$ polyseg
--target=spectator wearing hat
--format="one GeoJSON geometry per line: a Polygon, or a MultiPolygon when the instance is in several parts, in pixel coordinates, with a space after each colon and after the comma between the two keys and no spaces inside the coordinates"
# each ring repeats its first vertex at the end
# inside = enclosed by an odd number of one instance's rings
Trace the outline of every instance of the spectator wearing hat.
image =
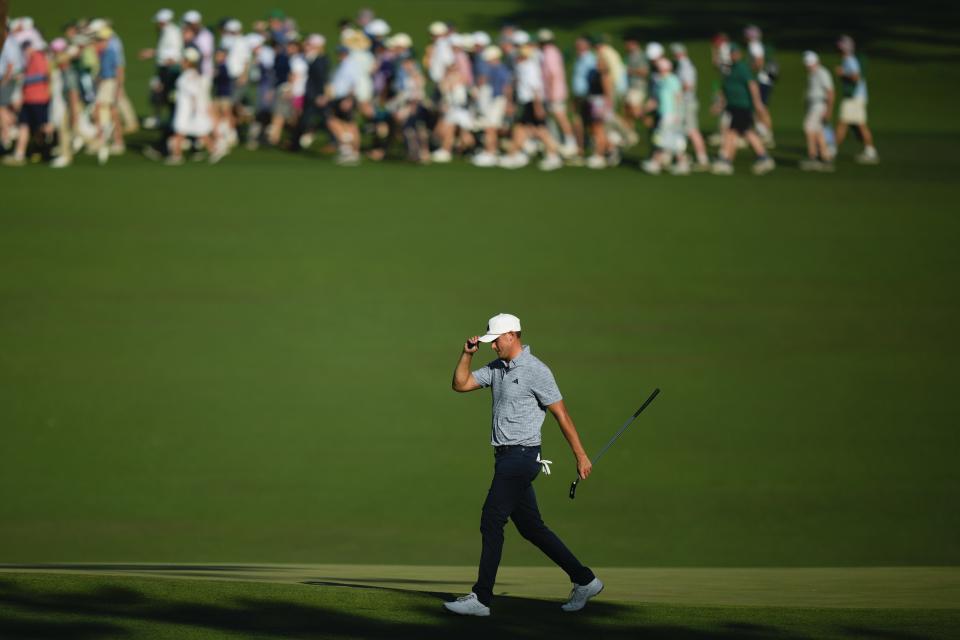
{"type": "Polygon", "coordinates": [[[448,68],[455,63],[455,56],[450,38],[450,30],[446,22],[436,21],[429,25],[428,31],[433,41],[425,49],[424,60],[424,65],[428,72],[429,79],[438,87],[445,76],[448,68]]]}
{"type": "Polygon", "coordinates": [[[673,43],[670,48],[674,56],[676,66],[675,72],[682,86],[683,91],[682,114],[682,127],[694,150],[696,161],[694,169],[700,171],[709,170],[709,160],[705,142],[701,133],[699,123],[699,103],[697,95],[698,74],[696,69],[689,57],[685,46],[681,43],[673,43]]]}
{"type": "Polygon", "coordinates": [[[112,29],[103,25],[95,35],[95,49],[99,57],[99,71],[96,85],[95,112],[97,116],[97,136],[95,146],[99,165],[106,164],[111,153],[121,153],[122,149],[115,142],[113,147],[108,142],[114,134],[117,117],[118,80],[120,72],[120,63],[119,50],[109,45],[113,35],[112,29]]]}
{"type": "Polygon", "coordinates": [[[183,144],[187,137],[199,139],[209,153],[209,161],[216,164],[223,156],[223,150],[217,146],[213,135],[213,124],[209,84],[199,72],[198,68],[202,62],[202,54],[193,47],[185,49],[182,60],[183,68],[176,85],[176,101],[170,155],[167,160],[167,164],[178,165],[183,163],[183,144]]]}
{"type": "Polygon", "coordinates": [[[761,29],[755,25],[749,25],[744,30],[744,36],[750,58],[750,65],[754,73],[759,90],[762,104],[766,107],[763,112],[757,112],[756,130],[767,147],[771,148],[775,146],[773,135],[773,126],[769,106],[773,91],[779,72],[779,67],[775,60],[773,48],[763,42],[761,29]]]}
{"type": "Polygon", "coordinates": [[[225,52],[224,69],[217,68],[218,73],[225,71],[225,77],[220,78],[221,88],[229,84],[231,91],[230,95],[222,97],[218,109],[217,135],[230,147],[238,143],[237,125],[244,108],[244,103],[251,70],[252,52],[250,41],[242,32],[242,23],[236,19],[228,19],[223,23],[219,48],[225,52]]]}
{"type": "Polygon", "coordinates": [[[800,169],[810,171],[833,170],[832,155],[828,147],[825,134],[825,126],[829,121],[833,110],[835,95],[833,80],[830,73],[820,63],[818,55],[812,51],[804,51],[803,62],[808,74],[808,79],[805,103],[806,109],[803,125],[807,148],[807,158],[800,162],[800,169]]]}
{"type": "Polygon", "coordinates": [[[724,77],[722,86],[726,110],[730,118],[730,127],[726,132],[722,141],[719,157],[712,167],[712,173],[719,175],[729,175],[733,173],[733,163],[739,139],[745,139],[753,149],[757,158],[753,166],[753,172],[758,175],[767,173],[775,167],[773,159],[768,155],[763,143],[754,128],[754,112],[762,114],[767,111],[760,98],[759,87],[738,46],[731,45],[730,50],[732,63],[728,74],[724,77]]]}
{"type": "Polygon", "coordinates": [[[329,79],[329,62],[325,52],[326,40],[323,35],[314,33],[308,36],[304,42],[304,57],[308,66],[304,98],[304,107],[295,138],[300,148],[307,148],[312,144],[318,127],[324,125],[323,120],[327,105],[326,87],[329,79]]]}
{"type": "Polygon", "coordinates": [[[214,72],[215,39],[211,31],[203,24],[201,12],[194,10],[189,10],[183,14],[183,24],[193,29],[195,33],[192,44],[201,54],[201,61],[198,70],[203,78],[212,83],[214,72]]]}
{"type": "Polygon", "coordinates": [[[868,97],[865,66],[860,56],[856,55],[854,39],[844,34],[837,42],[837,46],[842,56],[841,64],[836,68],[836,73],[840,80],[842,96],[840,107],[839,120],[836,135],[838,148],[846,137],[848,129],[852,126],[862,140],[864,146],[863,150],[855,159],[862,164],[875,164],[879,162],[879,157],[875,147],[872,133],[867,124],[867,105],[868,97]]]}
{"type": "Polygon", "coordinates": [[[26,151],[31,139],[35,137],[39,139],[42,153],[45,159],[49,159],[50,147],[53,131],[53,127],[49,120],[50,86],[50,69],[49,62],[43,50],[38,47],[38,42],[29,38],[23,40],[22,51],[24,60],[23,75],[22,102],[19,114],[17,143],[13,154],[4,158],[4,164],[12,166],[21,166],[25,164],[26,151]]]}
{"type": "Polygon", "coordinates": [[[666,57],[660,57],[656,62],[659,79],[657,85],[657,93],[649,99],[647,111],[657,111],[657,126],[653,134],[654,151],[650,158],[642,163],[643,170],[650,174],[658,174],[667,167],[676,175],[685,175],[690,173],[689,161],[685,152],[686,144],[683,122],[683,88],[680,80],[673,70],[671,61],[666,57]],[[671,164],[675,159],[677,164],[671,164]]]}
{"type": "Polygon", "coordinates": [[[359,163],[359,129],[355,120],[356,106],[355,94],[357,73],[353,68],[355,62],[351,58],[351,52],[345,45],[339,45],[337,51],[338,64],[334,72],[331,83],[332,102],[328,120],[329,127],[337,140],[339,153],[337,161],[340,165],[352,166],[359,163]]]}
{"type": "Polygon", "coordinates": [[[500,130],[504,128],[508,105],[512,103],[513,85],[513,76],[509,69],[502,62],[502,50],[493,44],[485,48],[481,55],[484,62],[483,71],[477,78],[478,83],[476,88],[479,126],[483,132],[483,149],[471,159],[474,165],[480,167],[491,167],[498,165],[498,144],[500,130]]]}
{"type": "Polygon", "coordinates": [[[174,12],[169,9],[161,9],[152,17],[159,37],[155,47],[141,50],[139,57],[144,60],[155,58],[156,75],[150,80],[152,116],[145,121],[146,128],[155,128],[171,119],[172,107],[172,96],[179,70],[183,46],[182,32],[174,22],[174,12]]]}
{"type": "Polygon", "coordinates": [[[538,32],[537,37],[540,47],[540,55],[546,104],[548,116],[552,117],[560,131],[563,141],[560,151],[565,158],[572,158],[578,154],[578,148],[571,123],[567,113],[568,89],[566,78],[566,69],[562,53],[556,44],[553,32],[548,29],[542,29],[538,32]]]}

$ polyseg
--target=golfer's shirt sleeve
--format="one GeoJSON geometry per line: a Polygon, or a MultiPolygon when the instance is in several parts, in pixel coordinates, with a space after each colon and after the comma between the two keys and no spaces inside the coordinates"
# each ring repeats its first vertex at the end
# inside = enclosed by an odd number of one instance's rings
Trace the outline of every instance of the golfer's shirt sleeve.
{"type": "Polygon", "coordinates": [[[552,372],[547,366],[542,365],[534,368],[531,373],[530,391],[542,407],[546,407],[563,399],[552,372]]]}
{"type": "Polygon", "coordinates": [[[492,382],[492,372],[489,364],[472,372],[472,375],[477,384],[479,384],[482,389],[490,386],[492,382]]]}

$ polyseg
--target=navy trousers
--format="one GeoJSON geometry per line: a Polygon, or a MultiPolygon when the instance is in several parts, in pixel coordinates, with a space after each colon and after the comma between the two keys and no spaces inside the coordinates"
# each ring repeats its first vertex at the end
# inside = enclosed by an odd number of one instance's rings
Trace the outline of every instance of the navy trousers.
{"type": "Polygon", "coordinates": [[[543,522],[537,503],[532,483],[540,471],[540,465],[537,460],[541,447],[510,447],[496,454],[494,477],[483,507],[481,519],[482,549],[477,581],[473,588],[479,600],[487,606],[491,603],[496,576],[501,558],[504,539],[504,528],[508,519],[512,519],[520,534],[536,546],[565,572],[573,583],[584,585],[592,581],[595,577],[592,571],[580,563],[573,554],[556,535],[543,522]]]}

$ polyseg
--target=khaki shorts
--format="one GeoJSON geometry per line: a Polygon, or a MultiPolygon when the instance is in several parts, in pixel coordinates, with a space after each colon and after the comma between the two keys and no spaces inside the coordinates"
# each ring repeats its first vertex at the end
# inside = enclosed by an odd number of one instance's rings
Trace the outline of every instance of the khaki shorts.
{"type": "Polygon", "coordinates": [[[842,123],[857,125],[862,125],[867,124],[866,101],[863,97],[857,98],[846,98],[841,102],[839,118],[842,123]]]}
{"type": "Polygon", "coordinates": [[[819,101],[808,105],[807,111],[803,123],[803,129],[806,134],[815,134],[823,131],[824,127],[824,117],[826,114],[826,103],[819,101]]]}
{"type": "Polygon", "coordinates": [[[114,79],[103,79],[97,84],[96,103],[100,105],[106,105],[113,106],[117,100],[117,81],[114,79]]]}

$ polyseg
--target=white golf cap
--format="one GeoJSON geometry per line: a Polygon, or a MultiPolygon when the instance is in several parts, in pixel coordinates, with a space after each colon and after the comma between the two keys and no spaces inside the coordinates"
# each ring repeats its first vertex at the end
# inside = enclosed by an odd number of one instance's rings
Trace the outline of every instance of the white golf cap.
{"type": "Polygon", "coordinates": [[[472,50],[476,45],[473,35],[470,33],[461,34],[461,48],[468,50],[472,50]]]}
{"type": "Polygon", "coordinates": [[[764,48],[761,42],[757,41],[750,41],[747,48],[750,55],[755,58],[760,58],[764,57],[764,48]]]}
{"type": "Polygon", "coordinates": [[[450,44],[455,47],[462,48],[463,46],[463,38],[461,34],[455,32],[455,33],[451,34],[449,38],[450,44]]]}
{"type": "Polygon", "coordinates": [[[478,340],[485,343],[493,342],[501,335],[508,332],[521,332],[521,327],[520,320],[515,316],[510,314],[500,313],[491,318],[488,322],[486,334],[478,338],[478,340]]]}
{"type": "Polygon", "coordinates": [[[816,65],[819,61],[819,57],[815,52],[808,50],[803,53],[803,61],[804,65],[809,66],[816,65]]]}
{"type": "Polygon", "coordinates": [[[251,49],[255,49],[261,46],[265,43],[265,37],[258,33],[251,33],[244,36],[246,40],[247,44],[251,49]]]}
{"type": "Polygon", "coordinates": [[[646,47],[645,54],[647,59],[652,61],[663,57],[665,52],[663,46],[658,42],[649,42],[646,47]]]}
{"type": "Polygon", "coordinates": [[[188,10],[183,16],[183,22],[190,24],[196,24],[201,23],[202,17],[199,11],[193,10],[188,10]]]}
{"type": "Polygon", "coordinates": [[[239,20],[235,19],[230,19],[225,23],[224,27],[226,31],[233,33],[239,33],[242,29],[242,24],[239,20]]]}
{"type": "Polygon", "coordinates": [[[167,23],[173,21],[174,17],[174,12],[170,9],[163,8],[159,10],[154,16],[153,21],[157,23],[167,23]]]}
{"type": "Polygon", "coordinates": [[[380,38],[387,36],[391,30],[389,25],[385,20],[377,18],[368,23],[366,27],[366,31],[369,35],[380,38]]]}
{"type": "Polygon", "coordinates": [[[106,21],[101,18],[95,18],[88,23],[87,30],[88,33],[96,34],[98,32],[104,27],[108,26],[106,21]]]}
{"type": "Polygon", "coordinates": [[[313,33],[308,36],[305,41],[305,45],[312,47],[321,47],[325,46],[326,42],[325,37],[321,34],[313,33]]]}
{"type": "Polygon", "coordinates": [[[521,46],[525,45],[529,43],[531,39],[529,33],[522,30],[518,30],[513,34],[512,39],[513,43],[517,46],[521,46]]]}
{"type": "Polygon", "coordinates": [[[548,42],[554,40],[554,34],[551,30],[546,28],[543,28],[538,31],[537,36],[538,41],[543,42],[548,42]]]}
{"type": "Polygon", "coordinates": [[[499,60],[502,56],[502,52],[500,48],[494,45],[492,45],[485,48],[482,53],[482,59],[486,61],[499,60]]]}
{"type": "Polygon", "coordinates": [[[670,45],[670,49],[672,53],[676,56],[685,55],[687,54],[687,50],[684,44],[679,42],[675,42],[670,45]]]}
{"type": "Polygon", "coordinates": [[[429,25],[429,33],[433,36],[439,37],[444,35],[448,32],[448,28],[446,24],[440,21],[435,21],[429,25]]]}
{"type": "Polygon", "coordinates": [[[183,52],[183,58],[189,62],[196,64],[200,61],[201,57],[200,51],[193,47],[186,47],[183,52]]]}
{"type": "Polygon", "coordinates": [[[490,45],[492,41],[490,35],[487,33],[482,31],[478,31],[473,33],[473,37],[475,42],[478,47],[486,47],[490,45]]]}

